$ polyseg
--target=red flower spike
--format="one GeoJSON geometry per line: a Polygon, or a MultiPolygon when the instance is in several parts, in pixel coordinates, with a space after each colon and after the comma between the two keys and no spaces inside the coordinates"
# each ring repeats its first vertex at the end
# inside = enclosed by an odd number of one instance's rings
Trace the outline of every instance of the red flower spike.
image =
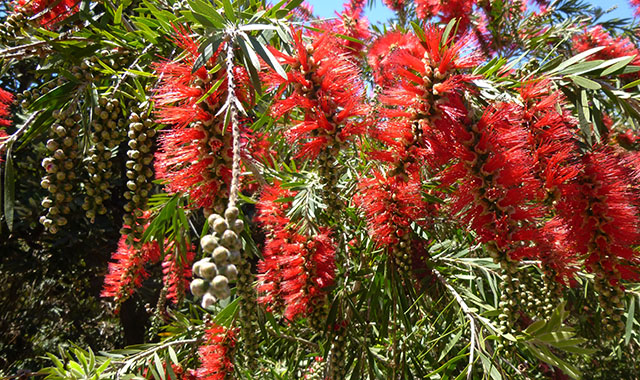
{"type": "Polygon", "coordinates": [[[631,192],[632,187],[626,174],[625,162],[608,147],[597,147],[582,157],[583,170],[578,181],[562,188],[564,201],[558,203],[559,211],[571,227],[572,238],[577,242],[577,252],[588,257],[584,263],[588,271],[602,273],[612,284],[622,280],[636,281],[640,278],[637,269],[630,269],[637,265],[640,257],[632,248],[640,243],[640,214],[637,207],[637,195],[631,192]]]}
{"type": "Polygon", "coordinates": [[[214,324],[205,331],[204,338],[205,342],[198,350],[201,364],[195,373],[198,380],[223,380],[233,374],[233,362],[234,352],[237,341],[237,333],[236,329],[222,327],[214,324]]]}
{"type": "MultiPolygon", "coordinates": [[[[207,71],[207,65],[212,65],[217,55],[217,51],[208,63],[195,72],[191,71],[198,54],[199,45],[188,35],[188,31],[176,28],[174,43],[185,51],[180,60],[155,63],[154,68],[161,80],[155,91],[156,111],[158,122],[168,124],[172,127],[162,132],[159,139],[160,145],[154,161],[157,177],[165,181],[169,193],[187,193],[196,207],[222,208],[230,185],[231,175],[231,134],[228,126],[223,125],[222,116],[215,116],[225,100],[227,87],[224,82],[216,91],[208,92],[219,79],[226,83],[225,70],[220,70],[211,76],[207,71]],[[209,94],[199,102],[204,94],[209,94]]],[[[242,68],[236,66],[233,70],[239,99],[250,104],[245,85],[248,81],[247,72],[242,68]]]]}
{"type": "Polygon", "coordinates": [[[367,107],[363,104],[364,86],[359,77],[359,70],[349,57],[339,49],[340,41],[327,33],[315,37],[313,43],[305,44],[301,31],[292,30],[295,54],[291,56],[272,50],[281,63],[290,65],[290,69],[285,79],[272,69],[262,77],[272,90],[280,88],[271,110],[273,116],[277,118],[296,108],[303,112],[303,116],[296,125],[285,133],[289,142],[302,144],[297,157],[316,158],[319,153],[338,146],[362,129],[353,127],[354,119],[367,115],[367,107]],[[281,98],[288,86],[292,89],[291,93],[281,98]]]}
{"type": "Polygon", "coordinates": [[[54,24],[78,12],[80,3],[78,0],[18,0],[13,2],[14,12],[15,13],[21,12],[31,16],[39,15],[38,20],[39,24],[50,28],[54,24]]]}
{"type": "Polygon", "coordinates": [[[178,243],[174,241],[169,241],[165,243],[165,251],[169,253],[164,257],[162,264],[163,279],[164,283],[167,288],[167,293],[166,298],[176,304],[180,302],[186,294],[185,289],[188,289],[191,276],[191,267],[195,257],[195,246],[188,247],[188,251],[184,254],[180,252],[178,243]]]}
{"type": "MultiPolygon", "coordinates": [[[[629,38],[624,37],[613,37],[599,25],[587,30],[582,34],[574,37],[573,41],[574,49],[578,52],[583,52],[596,47],[602,47],[604,48],[586,58],[588,60],[597,60],[599,59],[606,60],[636,55],[630,63],[632,65],[640,65],[640,52],[629,38]]],[[[639,74],[635,73],[622,75],[623,78],[637,78],[639,74]]]]}
{"type": "Polygon", "coordinates": [[[145,264],[156,262],[160,257],[160,251],[157,242],[145,243],[139,250],[128,244],[126,235],[123,235],[119,241],[117,251],[112,254],[112,262],[109,263],[109,272],[105,277],[103,289],[101,293],[101,297],[112,297],[116,303],[120,304],[133,294],[136,288],[142,287],[142,283],[149,275],[145,269],[145,264]]]}
{"type": "Polygon", "coordinates": [[[324,299],[326,294],[326,288],[333,284],[335,276],[335,245],[329,229],[321,229],[317,235],[310,237],[299,234],[285,212],[291,207],[291,203],[282,200],[295,194],[277,186],[265,188],[258,206],[258,221],[266,231],[267,237],[263,253],[263,258],[258,265],[258,290],[261,294],[259,302],[265,304],[271,312],[283,309],[285,318],[292,321],[299,317],[309,317],[324,299]]]}

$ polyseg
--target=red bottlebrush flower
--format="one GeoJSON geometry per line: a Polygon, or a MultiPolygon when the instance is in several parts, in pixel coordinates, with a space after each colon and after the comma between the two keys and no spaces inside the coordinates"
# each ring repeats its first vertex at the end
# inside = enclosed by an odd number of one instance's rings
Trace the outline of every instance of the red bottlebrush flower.
{"type": "Polygon", "coordinates": [[[291,202],[286,202],[286,198],[294,195],[276,186],[264,190],[261,200],[258,205],[258,222],[265,228],[267,236],[263,253],[263,258],[258,265],[258,291],[262,294],[258,301],[274,311],[283,308],[285,318],[293,320],[300,316],[309,317],[324,299],[326,288],[333,283],[335,276],[335,242],[331,239],[331,230],[323,228],[313,238],[298,233],[286,214],[286,210],[291,207],[291,202]]]}
{"type": "Polygon", "coordinates": [[[145,265],[149,263],[155,262],[160,259],[160,251],[157,242],[151,242],[143,244],[141,248],[137,249],[128,243],[126,235],[122,235],[119,242],[117,251],[112,254],[112,262],[109,263],[109,272],[105,277],[103,289],[101,293],[101,297],[113,297],[114,301],[120,304],[126,300],[134,291],[142,285],[143,280],[149,276],[145,269],[145,265]]]}
{"type": "Polygon", "coordinates": [[[169,253],[164,256],[162,264],[163,279],[167,290],[166,298],[176,304],[180,302],[185,297],[185,291],[189,286],[191,275],[191,266],[195,257],[195,247],[191,245],[187,247],[188,251],[185,253],[180,252],[179,243],[171,241],[165,245],[165,250],[169,253]]]}
{"type": "Polygon", "coordinates": [[[39,15],[38,20],[40,24],[50,26],[76,13],[79,9],[80,2],[77,0],[18,0],[14,2],[14,12],[21,12],[33,16],[39,15]]]}
{"type": "Polygon", "coordinates": [[[406,181],[397,176],[386,176],[378,171],[374,171],[372,178],[361,179],[358,186],[360,191],[354,198],[354,202],[364,210],[367,220],[369,234],[378,245],[387,247],[398,243],[401,236],[410,233],[410,224],[418,221],[429,213],[430,204],[424,201],[420,192],[420,178],[413,176],[406,181]]]}
{"type": "Polygon", "coordinates": [[[617,136],[617,140],[619,144],[623,147],[627,149],[633,149],[634,146],[640,143],[640,134],[632,129],[627,129],[624,133],[620,132],[617,136]]]}
{"type": "Polygon", "coordinates": [[[637,196],[632,193],[624,161],[609,148],[600,147],[582,156],[583,171],[578,181],[563,188],[564,201],[558,203],[559,211],[572,228],[571,232],[577,244],[577,251],[586,256],[585,267],[591,272],[595,272],[604,277],[611,285],[617,287],[620,280],[639,281],[640,275],[636,269],[639,259],[638,253],[632,248],[640,243],[640,215],[636,206],[637,196]]]}
{"type": "MultiPolygon", "coordinates": [[[[176,30],[177,34],[174,43],[185,51],[180,60],[173,62],[168,61],[155,64],[155,69],[161,79],[154,97],[156,101],[158,122],[172,125],[170,129],[161,133],[159,149],[154,160],[157,177],[165,181],[167,189],[170,193],[185,192],[197,207],[214,208],[224,208],[223,200],[227,197],[231,179],[231,134],[228,126],[224,125],[223,116],[215,116],[226,99],[227,85],[224,83],[199,102],[218,80],[226,81],[225,70],[220,70],[211,76],[207,71],[207,66],[213,65],[217,54],[204,66],[192,73],[193,64],[198,56],[198,44],[189,37],[186,30],[176,30]]],[[[248,79],[244,69],[237,67],[233,69],[239,97],[241,101],[249,101],[244,86],[248,79]]]]}
{"type": "MultiPolygon", "coordinates": [[[[635,65],[640,65],[640,52],[628,37],[613,37],[599,25],[587,30],[582,34],[574,37],[573,42],[574,49],[578,52],[583,52],[590,49],[598,47],[604,47],[601,50],[589,56],[586,60],[594,60],[601,59],[606,60],[635,55],[635,57],[630,64],[635,65]]],[[[635,78],[639,75],[636,73],[622,75],[623,77],[630,78],[635,78]]]]}
{"type": "MultiPolygon", "coordinates": [[[[405,34],[395,31],[393,32],[388,32],[377,38],[371,45],[367,57],[369,65],[372,67],[374,78],[377,84],[381,86],[387,86],[393,83],[397,78],[396,67],[393,63],[391,57],[399,51],[402,50],[419,50],[419,40],[412,34],[405,34]]],[[[413,55],[418,55],[420,51],[416,51],[413,55]]]]}
{"type": "Polygon", "coordinates": [[[399,12],[405,9],[406,4],[405,0],[383,0],[383,2],[387,7],[396,12],[399,12]]]}
{"type": "Polygon", "coordinates": [[[205,344],[199,347],[198,352],[200,357],[201,365],[196,372],[197,379],[202,380],[223,380],[232,374],[234,366],[233,361],[234,352],[237,340],[237,330],[232,328],[228,329],[212,323],[212,326],[205,331],[205,344]]]}
{"type": "Polygon", "coordinates": [[[303,21],[308,21],[313,18],[313,6],[309,3],[306,1],[304,1],[290,12],[293,14],[296,19],[303,21]]]}
{"type": "Polygon", "coordinates": [[[342,13],[336,13],[337,19],[328,21],[321,25],[321,29],[353,38],[363,42],[362,43],[350,40],[343,39],[338,46],[342,48],[346,54],[359,54],[363,49],[366,42],[371,38],[371,34],[369,30],[369,21],[364,15],[364,10],[365,2],[361,0],[348,0],[344,5],[342,13]]]}
{"type": "Polygon", "coordinates": [[[295,108],[303,111],[303,116],[294,127],[285,132],[287,139],[292,143],[301,144],[298,156],[314,158],[322,151],[337,147],[353,136],[362,133],[363,127],[356,118],[366,115],[367,109],[363,102],[364,90],[357,66],[337,46],[341,43],[327,33],[316,37],[313,43],[306,44],[303,40],[302,32],[292,30],[294,41],[294,55],[290,56],[272,49],[272,51],[282,64],[290,65],[290,70],[284,78],[272,70],[263,77],[271,89],[279,89],[271,111],[274,117],[278,118],[295,108]],[[292,92],[283,98],[288,85],[292,87],[292,92]]]}
{"type": "Polygon", "coordinates": [[[634,10],[634,14],[636,17],[640,16],[640,0],[629,0],[630,7],[631,6],[634,10]]]}
{"type": "Polygon", "coordinates": [[[0,88],[0,126],[5,127],[11,125],[12,121],[11,120],[11,114],[10,109],[13,102],[14,98],[13,94],[0,88]]]}
{"type": "Polygon", "coordinates": [[[470,23],[470,17],[473,11],[473,7],[477,2],[473,0],[415,0],[417,16],[424,20],[428,20],[434,17],[438,16],[441,22],[445,24],[454,18],[458,19],[459,24],[458,29],[461,33],[465,33],[470,23]]]}

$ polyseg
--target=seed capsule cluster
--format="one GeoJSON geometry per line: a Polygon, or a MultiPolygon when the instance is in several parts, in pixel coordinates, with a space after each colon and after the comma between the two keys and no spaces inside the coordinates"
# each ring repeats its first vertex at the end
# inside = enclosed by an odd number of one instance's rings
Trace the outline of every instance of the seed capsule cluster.
{"type": "Polygon", "coordinates": [[[21,34],[21,30],[27,25],[28,19],[26,15],[20,10],[16,10],[15,12],[9,15],[4,23],[0,27],[0,40],[4,43],[8,42],[11,39],[15,38],[15,36],[21,34]]]}
{"type": "Polygon", "coordinates": [[[94,115],[91,125],[93,130],[90,138],[92,143],[86,163],[86,168],[88,175],[88,181],[84,184],[86,196],[82,207],[85,211],[86,216],[92,223],[97,215],[105,215],[107,210],[103,202],[110,198],[109,181],[112,176],[112,152],[122,139],[120,131],[124,125],[124,120],[120,118],[121,113],[119,101],[115,99],[108,99],[103,97],[98,100],[98,104],[94,109],[94,115]]]}
{"type": "Polygon", "coordinates": [[[44,84],[39,88],[35,88],[28,90],[26,90],[16,96],[16,102],[24,109],[30,106],[33,101],[41,96],[54,89],[58,84],[64,83],[63,79],[59,80],[53,80],[48,82],[44,84]]]}
{"type": "Polygon", "coordinates": [[[594,287],[598,295],[598,303],[602,309],[602,313],[605,317],[602,321],[602,326],[604,330],[604,336],[610,339],[616,337],[625,330],[625,323],[621,320],[624,313],[624,291],[618,282],[613,286],[610,279],[620,279],[620,274],[614,266],[613,269],[608,270],[597,264],[594,268],[595,279],[594,280],[594,287]]]}
{"type": "Polygon", "coordinates": [[[147,207],[147,202],[152,186],[152,178],[154,174],[152,168],[153,154],[152,152],[154,137],[156,133],[153,122],[146,111],[132,112],[128,119],[129,125],[127,136],[129,149],[127,153],[128,159],[126,163],[127,191],[123,194],[127,202],[123,208],[127,213],[124,217],[124,225],[132,226],[126,231],[131,237],[139,240],[142,236],[144,220],[142,217],[143,212],[147,207]]]}
{"type": "Polygon", "coordinates": [[[341,328],[335,335],[333,339],[329,364],[329,379],[344,379],[346,375],[346,336],[346,328],[341,328]]]}
{"type": "Polygon", "coordinates": [[[56,111],[52,114],[56,121],[52,125],[49,139],[45,144],[51,155],[43,159],[42,164],[47,173],[41,181],[41,186],[49,191],[50,195],[43,199],[42,206],[47,210],[47,214],[41,217],[40,221],[47,230],[53,234],[58,232],[59,227],[66,225],[68,221],[65,216],[71,213],[70,205],[73,199],[72,194],[76,177],[75,169],[77,165],[79,156],[77,140],[81,117],[68,109],[61,112],[56,111]]]}
{"type": "Polygon", "coordinates": [[[324,380],[325,378],[324,374],[326,369],[326,363],[324,362],[322,357],[317,357],[313,359],[311,363],[305,371],[304,376],[303,374],[302,379],[307,380],[324,380]]]}
{"type": "MultiPolygon", "coordinates": [[[[202,306],[206,308],[210,306],[218,300],[228,298],[230,294],[229,284],[237,280],[239,273],[237,265],[241,264],[241,254],[242,242],[238,235],[244,228],[244,222],[238,218],[239,210],[235,207],[228,207],[223,216],[216,214],[208,215],[208,223],[213,233],[206,235],[201,239],[201,246],[204,252],[211,255],[195,263],[193,267],[193,275],[202,278],[197,278],[192,281],[190,286],[192,294],[197,297],[202,297],[202,306]]],[[[242,276],[246,276],[243,270],[242,276]]]]}

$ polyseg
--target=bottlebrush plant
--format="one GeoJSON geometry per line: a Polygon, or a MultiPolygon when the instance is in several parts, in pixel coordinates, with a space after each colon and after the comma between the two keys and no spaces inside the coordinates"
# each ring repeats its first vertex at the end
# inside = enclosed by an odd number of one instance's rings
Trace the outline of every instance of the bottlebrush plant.
{"type": "MultiPolygon", "coordinates": [[[[348,0],[332,19],[316,18],[310,5],[297,0],[272,3],[262,0],[115,1],[34,1],[9,2],[0,35],[4,90],[0,90],[0,143],[2,179],[2,246],[47,257],[67,254],[76,269],[91,266],[93,289],[76,294],[120,320],[125,336],[112,342],[80,340],[84,347],[63,345],[31,374],[52,379],[82,378],[147,379],[587,379],[638,378],[640,267],[640,136],[639,25],[633,20],[602,20],[602,11],[575,0],[548,2],[383,1],[396,15],[386,23],[370,23],[365,1],[348,0]],[[93,254],[112,252],[109,261],[93,254]]],[[[0,369],[2,374],[26,369],[14,358],[0,369]]],[[[90,323],[108,323],[104,315],[90,323]]]]}

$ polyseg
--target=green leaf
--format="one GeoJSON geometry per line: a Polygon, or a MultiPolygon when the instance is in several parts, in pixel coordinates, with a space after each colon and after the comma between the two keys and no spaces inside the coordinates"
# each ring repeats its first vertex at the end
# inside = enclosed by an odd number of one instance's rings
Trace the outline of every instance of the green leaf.
{"type": "Polygon", "coordinates": [[[14,222],[15,196],[15,177],[12,153],[12,143],[9,143],[7,149],[5,166],[4,171],[5,171],[4,182],[4,198],[3,202],[5,221],[9,230],[12,231],[14,222]]]}
{"type": "Polygon", "coordinates": [[[230,0],[222,0],[222,2],[225,14],[229,20],[235,23],[237,20],[233,6],[230,0]]]}
{"type": "Polygon", "coordinates": [[[166,376],[164,366],[162,361],[156,352],[153,356],[154,363],[161,380],[166,380],[166,376]]]}
{"type": "Polygon", "coordinates": [[[543,327],[545,326],[546,322],[543,320],[539,320],[534,322],[525,329],[524,332],[531,335],[535,334],[535,333],[543,327]]]}
{"type": "Polygon", "coordinates": [[[121,23],[123,8],[124,4],[122,3],[121,3],[116,11],[114,16],[114,20],[113,20],[115,25],[119,25],[121,23]]]}
{"type": "Polygon", "coordinates": [[[456,27],[456,29],[453,35],[454,37],[457,32],[457,27],[458,23],[457,22],[457,18],[452,18],[448,23],[443,32],[442,37],[440,43],[440,47],[446,46],[449,42],[450,41],[451,33],[454,27],[456,27]]]}
{"type": "Polygon", "coordinates": [[[424,31],[422,27],[417,23],[413,21],[412,20],[410,24],[415,34],[418,36],[421,41],[424,41],[425,39],[424,31]]]}
{"type": "Polygon", "coordinates": [[[255,37],[251,36],[247,36],[248,40],[260,57],[283,78],[287,80],[287,75],[286,73],[280,64],[270,51],[259,41],[255,37]]]}
{"type": "Polygon", "coordinates": [[[623,68],[633,61],[634,58],[635,60],[636,55],[632,55],[634,56],[616,58],[620,60],[620,61],[612,65],[601,73],[601,76],[606,76],[611,74],[623,68]]]}
{"type": "Polygon", "coordinates": [[[204,47],[202,54],[199,56],[197,58],[192,69],[192,73],[196,72],[199,69],[205,65],[213,56],[218,50],[220,45],[224,40],[218,36],[216,36],[211,38],[203,45],[204,47]]]}
{"type": "Polygon", "coordinates": [[[592,55],[605,48],[604,46],[598,46],[600,47],[593,48],[583,52],[563,62],[554,69],[549,72],[549,74],[552,74],[560,72],[572,65],[577,63],[582,62],[588,57],[592,55]]]}
{"type": "Polygon", "coordinates": [[[584,88],[593,90],[597,90],[601,88],[600,84],[591,80],[581,76],[573,76],[573,75],[568,77],[577,85],[584,88]]]}
{"type": "Polygon", "coordinates": [[[626,325],[625,327],[624,344],[628,346],[631,336],[631,335],[633,328],[634,319],[635,305],[635,298],[631,296],[631,300],[629,308],[627,315],[626,325]]]}

